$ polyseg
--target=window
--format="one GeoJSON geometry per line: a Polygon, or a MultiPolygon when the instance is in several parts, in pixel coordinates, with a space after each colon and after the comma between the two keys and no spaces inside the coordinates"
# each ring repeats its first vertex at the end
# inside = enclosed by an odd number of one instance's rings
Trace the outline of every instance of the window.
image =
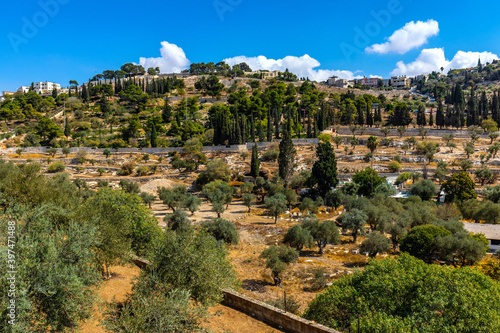
{"type": "Polygon", "coordinates": [[[490,240],[492,246],[493,245],[500,246],[500,240],[490,240]]]}

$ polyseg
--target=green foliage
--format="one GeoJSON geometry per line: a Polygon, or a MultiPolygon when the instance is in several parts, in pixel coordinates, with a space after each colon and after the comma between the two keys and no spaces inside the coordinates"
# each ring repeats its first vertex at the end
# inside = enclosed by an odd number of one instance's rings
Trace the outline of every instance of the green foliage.
{"type": "Polygon", "coordinates": [[[137,182],[131,181],[121,180],[119,183],[119,185],[124,192],[131,194],[139,194],[140,192],[139,186],[137,182]]]}
{"type": "Polygon", "coordinates": [[[368,236],[361,244],[360,248],[360,252],[364,253],[368,253],[371,258],[375,258],[378,253],[386,252],[391,248],[391,243],[388,238],[381,233],[377,231],[375,231],[368,236]]]}
{"type": "Polygon", "coordinates": [[[387,167],[389,171],[394,172],[398,172],[400,171],[402,167],[400,163],[396,161],[393,161],[389,163],[387,167]]]}
{"type": "Polygon", "coordinates": [[[392,196],[396,194],[397,192],[396,188],[392,185],[387,182],[382,182],[381,184],[376,187],[375,186],[374,193],[377,194],[381,194],[388,197],[388,196],[392,196]]]}
{"type": "Polygon", "coordinates": [[[184,198],[182,202],[182,206],[191,212],[191,214],[194,214],[195,211],[199,210],[199,208],[202,202],[202,200],[196,196],[191,194],[187,194],[184,198]]]}
{"type": "Polygon", "coordinates": [[[174,210],[173,214],[166,215],[164,218],[164,222],[166,222],[167,226],[172,230],[179,233],[188,233],[192,231],[191,222],[187,216],[186,212],[181,209],[179,209],[175,211],[174,210]]]}
{"type": "Polygon", "coordinates": [[[117,191],[105,187],[100,189],[91,197],[86,202],[79,210],[78,214],[82,220],[92,224],[97,228],[96,238],[98,242],[96,250],[96,256],[99,263],[107,268],[118,260],[126,257],[131,249],[138,255],[143,254],[149,245],[160,233],[160,229],[154,216],[147,208],[143,206],[139,197],[122,191],[117,191]]]}
{"type": "Polygon", "coordinates": [[[318,296],[310,304],[304,315],[306,319],[314,321],[342,331],[357,331],[358,316],[360,317],[360,332],[445,332],[484,333],[498,331],[500,327],[500,306],[497,301],[500,291],[498,284],[477,271],[467,268],[456,269],[434,265],[428,265],[419,260],[403,254],[396,260],[388,258],[380,261],[372,261],[365,270],[356,272],[353,276],[345,277],[337,281],[322,294],[318,296]]]}
{"type": "Polygon", "coordinates": [[[231,171],[228,165],[221,159],[214,159],[216,160],[209,161],[206,166],[206,169],[198,176],[197,180],[197,184],[202,186],[209,183],[213,181],[220,180],[226,182],[230,180],[231,171]]]}
{"type": "Polygon", "coordinates": [[[158,198],[174,212],[179,208],[183,207],[183,202],[186,196],[187,192],[187,188],[182,185],[175,185],[172,189],[168,189],[164,187],[157,188],[158,198]]]}
{"type": "Polygon", "coordinates": [[[227,253],[222,244],[210,235],[204,232],[199,232],[193,235],[178,233],[166,230],[162,236],[154,242],[147,258],[153,263],[141,275],[144,286],[151,290],[168,286],[185,289],[190,291],[192,299],[204,305],[214,304],[222,300],[222,289],[236,287],[236,276],[232,266],[227,257],[227,253]]]}
{"type": "Polygon", "coordinates": [[[216,239],[223,242],[227,244],[239,244],[239,234],[237,230],[235,225],[231,222],[227,220],[217,218],[212,221],[206,221],[202,223],[202,228],[216,239]]]}
{"type": "Polygon", "coordinates": [[[283,242],[285,244],[296,249],[297,251],[301,251],[305,247],[310,247],[314,244],[314,240],[309,230],[303,229],[301,225],[295,225],[287,231],[284,237],[283,242]]]}
{"type": "Polygon", "coordinates": [[[281,279],[280,274],[286,269],[287,265],[296,261],[298,257],[298,252],[294,249],[290,249],[284,246],[276,246],[272,245],[261,253],[260,257],[265,258],[266,260],[266,268],[271,269],[273,279],[276,286],[281,286],[281,279]]]}
{"type": "Polygon", "coordinates": [[[433,225],[422,225],[413,228],[401,241],[401,246],[400,244],[401,251],[406,252],[424,261],[429,262],[432,260],[432,256],[437,254],[438,250],[436,240],[437,237],[445,237],[452,234],[451,232],[442,227],[440,227],[433,225]]]}
{"type": "Polygon", "coordinates": [[[248,207],[249,213],[251,210],[251,206],[255,203],[256,199],[256,197],[254,194],[248,193],[244,193],[242,197],[243,202],[246,207],[248,207]]]}
{"type": "Polygon", "coordinates": [[[227,205],[231,204],[233,197],[233,190],[227,183],[219,181],[215,181],[208,184],[203,187],[203,194],[212,204],[212,211],[216,212],[219,218],[225,210],[227,205]]]}
{"type": "Polygon", "coordinates": [[[266,208],[268,209],[271,216],[275,217],[275,223],[277,223],[278,216],[282,214],[286,211],[287,207],[286,202],[286,197],[283,193],[278,193],[274,195],[265,199],[266,208]]]}
{"type": "Polygon", "coordinates": [[[259,176],[259,172],[260,164],[258,150],[256,143],[252,149],[251,166],[251,168],[250,175],[255,178],[259,176]]]}
{"type": "Polygon", "coordinates": [[[48,167],[47,171],[50,173],[64,172],[62,171],[64,171],[66,167],[64,163],[65,162],[60,161],[56,161],[58,162],[51,163],[48,167]]]}
{"type": "Polygon", "coordinates": [[[317,186],[319,195],[323,197],[333,188],[337,186],[338,182],[337,175],[337,162],[333,148],[330,143],[319,142],[316,152],[317,161],[314,164],[312,170],[310,179],[308,181],[310,185],[317,186]]]}
{"type": "Polygon", "coordinates": [[[437,193],[437,188],[431,180],[428,180],[424,179],[419,182],[412,185],[410,189],[411,196],[412,195],[418,196],[424,201],[428,201],[432,199],[437,193]]]}
{"type": "Polygon", "coordinates": [[[334,221],[328,220],[320,223],[316,216],[313,215],[306,218],[302,221],[302,228],[310,233],[318,248],[319,254],[323,254],[325,248],[327,244],[335,245],[340,243],[340,234],[338,229],[334,221]]]}
{"type": "Polygon", "coordinates": [[[72,211],[52,205],[43,205],[38,207],[16,206],[13,210],[8,209],[0,214],[0,234],[5,235],[0,240],[0,301],[3,305],[0,310],[0,326],[2,332],[35,332],[62,331],[76,328],[81,320],[89,317],[95,295],[95,288],[99,280],[99,272],[95,266],[93,249],[97,244],[95,227],[72,218],[72,211]],[[7,239],[8,231],[13,231],[16,236],[14,254],[17,264],[15,271],[16,326],[7,325],[9,311],[7,307],[9,300],[11,277],[8,259],[8,250],[12,250],[12,241],[8,244],[7,239]],[[16,224],[8,224],[11,220],[16,224]]]}
{"type": "Polygon", "coordinates": [[[105,328],[111,332],[121,333],[136,332],[150,333],[163,332],[207,332],[202,324],[206,314],[205,308],[192,304],[190,292],[182,289],[174,289],[164,292],[160,292],[155,289],[145,291],[137,291],[126,300],[124,304],[116,305],[111,305],[108,309],[104,321],[105,328]]]}
{"type": "Polygon", "coordinates": [[[486,200],[493,201],[491,202],[498,203],[500,200],[500,185],[499,185],[491,187],[489,186],[488,186],[483,189],[482,194],[486,200]]]}
{"type": "Polygon", "coordinates": [[[373,176],[373,189],[377,188],[381,183],[385,181],[385,178],[379,177],[378,173],[370,168],[365,168],[367,169],[357,171],[353,176],[351,180],[359,186],[357,193],[358,195],[362,195],[366,197],[370,197],[372,193],[371,192],[371,182],[373,176]]]}
{"type": "Polygon", "coordinates": [[[356,208],[355,208],[342,216],[342,230],[350,230],[353,238],[353,242],[356,243],[358,234],[359,233],[363,234],[364,232],[368,217],[364,212],[356,208]]]}
{"type": "Polygon", "coordinates": [[[449,180],[443,182],[441,189],[445,192],[446,196],[445,198],[445,202],[455,202],[453,201],[461,202],[470,199],[474,199],[478,196],[474,191],[475,185],[473,181],[470,177],[466,172],[461,172],[457,174],[453,174],[449,180]]]}

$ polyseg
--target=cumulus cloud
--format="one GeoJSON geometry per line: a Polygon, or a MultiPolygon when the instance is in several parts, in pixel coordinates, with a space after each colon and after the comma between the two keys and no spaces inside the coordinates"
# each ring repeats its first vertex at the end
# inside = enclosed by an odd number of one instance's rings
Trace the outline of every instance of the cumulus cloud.
{"type": "Polygon", "coordinates": [[[427,43],[427,42],[430,37],[438,35],[439,31],[439,25],[437,21],[431,19],[425,22],[421,21],[416,22],[412,21],[408,23],[402,28],[397,30],[389,37],[387,42],[380,44],[375,44],[366,48],[365,51],[369,53],[377,53],[381,54],[394,53],[404,54],[413,49],[421,46],[427,43]]]}
{"type": "Polygon", "coordinates": [[[470,52],[458,51],[455,55],[452,60],[447,60],[445,56],[444,48],[434,48],[432,49],[424,49],[415,61],[406,64],[402,61],[398,62],[391,74],[396,75],[402,75],[413,76],[421,74],[427,74],[433,71],[440,71],[442,66],[444,69],[443,73],[447,73],[450,69],[462,69],[476,66],[479,58],[481,58],[482,63],[491,62],[499,57],[491,52],[470,52]]]}
{"type": "Polygon", "coordinates": [[[139,63],[141,65],[147,70],[150,66],[154,68],[159,67],[161,73],[178,73],[187,68],[189,68],[190,62],[187,57],[183,49],[176,45],[163,41],[160,49],[161,57],[153,58],[147,58],[141,57],[139,63]]]}
{"type": "Polygon", "coordinates": [[[287,56],[281,59],[268,59],[267,57],[263,56],[252,57],[240,56],[224,59],[227,64],[231,66],[244,62],[248,64],[252,70],[267,70],[272,71],[276,70],[284,72],[287,69],[296,75],[300,78],[308,78],[313,81],[326,81],[329,77],[334,76],[341,78],[348,79],[361,78],[361,76],[355,76],[355,73],[345,70],[334,70],[314,69],[321,65],[319,61],[306,54],[306,55],[300,57],[292,56],[287,56]]]}
{"type": "MultiPolygon", "coordinates": [[[[240,56],[224,59],[227,64],[231,66],[245,62],[254,70],[268,70],[272,71],[276,70],[284,72],[287,69],[296,75],[300,78],[304,77],[316,82],[326,81],[330,76],[335,76],[349,80],[364,77],[358,74],[362,71],[335,70],[315,69],[321,65],[319,61],[306,54],[300,57],[292,56],[287,56],[281,59],[269,59],[264,56],[250,57],[244,56],[240,56]]],[[[182,48],[174,44],[163,41],[161,44],[161,57],[156,57],[149,58],[141,57],[139,63],[146,69],[150,67],[160,67],[161,73],[172,73],[180,72],[185,69],[189,68],[190,62],[182,48]]],[[[370,77],[380,77],[371,75],[370,77]]]]}

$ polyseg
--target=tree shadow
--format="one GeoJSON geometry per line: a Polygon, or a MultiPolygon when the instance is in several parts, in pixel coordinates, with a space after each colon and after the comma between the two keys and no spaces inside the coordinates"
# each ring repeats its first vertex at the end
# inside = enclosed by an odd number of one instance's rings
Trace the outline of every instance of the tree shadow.
{"type": "Polygon", "coordinates": [[[271,284],[267,282],[262,280],[252,279],[246,279],[242,281],[242,288],[246,290],[260,292],[258,293],[263,293],[266,291],[265,288],[267,286],[271,286],[271,284]]]}

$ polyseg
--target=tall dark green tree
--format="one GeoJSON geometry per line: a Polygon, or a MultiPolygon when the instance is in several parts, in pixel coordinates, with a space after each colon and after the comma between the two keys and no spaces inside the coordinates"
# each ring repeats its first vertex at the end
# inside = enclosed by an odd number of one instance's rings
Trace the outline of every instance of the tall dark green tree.
{"type": "Polygon", "coordinates": [[[337,162],[333,147],[330,143],[319,142],[316,153],[317,160],[313,166],[311,176],[308,183],[313,186],[316,185],[320,196],[324,198],[329,191],[337,186],[338,182],[337,162]]]}
{"type": "Polygon", "coordinates": [[[286,126],[284,126],[282,133],[282,139],[279,145],[279,154],[278,158],[279,170],[279,174],[280,178],[284,181],[285,186],[289,186],[288,185],[289,180],[293,173],[293,168],[295,159],[296,151],[292,140],[291,125],[291,120],[289,115],[286,126]]]}
{"type": "Polygon", "coordinates": [[[419,104],[417,116],[417,125],[420,126],[426,126],[427,124],[425,111],[425,106],[422,102],[422,104],[419,104]]]}
{"type": "Polygon", "coordinates": [[[444,110],[443,101],[441,100],[439,100],[438,105],[438,107],[436,115],[436,125],[440,127],[441,129],[444,125],[445,127],[445,121],[444,110]]]}
{"type": "Polygon", "coordinates": [[[254,144],[253,148],[252,148],[251,167],[250,175],[255,178],[259,176],[259,172],[260,164],[258,151],[257,144],[254,144]]]}

